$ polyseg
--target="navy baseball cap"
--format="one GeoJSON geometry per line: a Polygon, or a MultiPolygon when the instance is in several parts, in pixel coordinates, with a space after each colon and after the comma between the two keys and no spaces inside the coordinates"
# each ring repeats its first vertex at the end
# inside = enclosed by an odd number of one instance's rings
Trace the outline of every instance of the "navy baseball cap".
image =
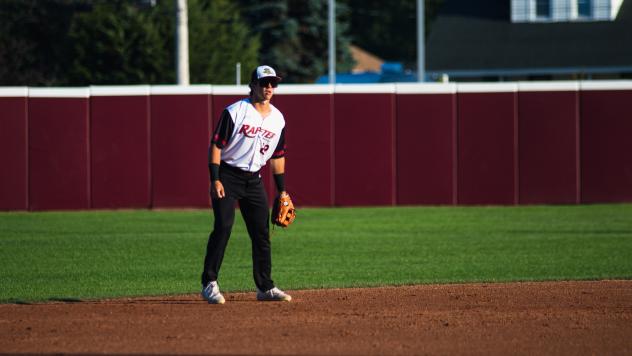
{"type": "Polygon", "coordinates": [[[251,82],[266,78],[272,78],[276,79],[277,82],[282,80],[282,78],[278,76],[277,77],[276,71],[271,67],[266,65],[262,65],[258,67],[252,72],[251,78],[251,82]]]}

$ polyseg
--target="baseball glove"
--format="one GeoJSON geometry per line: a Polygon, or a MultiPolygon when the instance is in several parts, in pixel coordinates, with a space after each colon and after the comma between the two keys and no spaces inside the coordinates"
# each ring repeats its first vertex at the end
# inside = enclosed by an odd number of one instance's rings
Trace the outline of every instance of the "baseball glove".
{"type": "Polygon", "coordinates": [[[273,204],[273,208],[271,216],[271,220],[272,224],[279,226],[284,228],[289,226],[294,220],[296,216],[296,212],[293,204],[291,199],[289,195],[285,195],[283,196],[278,196],[275,200],[273,204]]]}

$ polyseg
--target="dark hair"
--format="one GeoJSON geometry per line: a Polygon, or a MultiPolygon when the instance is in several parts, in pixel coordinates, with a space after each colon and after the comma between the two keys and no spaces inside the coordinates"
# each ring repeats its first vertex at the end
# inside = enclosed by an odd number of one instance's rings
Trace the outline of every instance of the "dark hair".
{"type": "Polygon", "coordinates": [[[249,96],[253,96],[253,92],[252,85],[258,82],[257,73],[257,68],[255,68],[252,72],[251,74],[251,78],[249,83],[250,93],[249,91],[249,96]]]}
{"type": "Polygon", "coordinates": [[[251,76],[250,83],[254,83],[258,81],[257,74],[257,69],[255,68],[251,74],[251,76]]]}

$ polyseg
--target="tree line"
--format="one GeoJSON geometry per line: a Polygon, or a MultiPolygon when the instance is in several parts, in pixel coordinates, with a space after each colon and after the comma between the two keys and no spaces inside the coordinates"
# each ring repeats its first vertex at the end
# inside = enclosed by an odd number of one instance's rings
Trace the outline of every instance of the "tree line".
{"type": "MultiPolygon", "coordinates": [[[[175,5],[173,0],[0,0],[0,85],[61,86],[144,84],[175,84],[175,5]]],[[[252,69],[259,63],[273,65],[290,83],[309,83],[327,72],[327,0],[188,0],[190,83],[233,84],[235,80],[235,63],[241,63],[241,78],[248,78],[252,69]]],[[[387,5],[377,0],[337,0],[337,72],[348,72],[354,64],[348,48],[352,42],[387,59],[398,60],[410,65],[415,61],[415,37],[414,0],[389,1],[387,5]]],[[[430,5],[429,14],[433,15],[441,0],[425,0],[430,5]]]]}

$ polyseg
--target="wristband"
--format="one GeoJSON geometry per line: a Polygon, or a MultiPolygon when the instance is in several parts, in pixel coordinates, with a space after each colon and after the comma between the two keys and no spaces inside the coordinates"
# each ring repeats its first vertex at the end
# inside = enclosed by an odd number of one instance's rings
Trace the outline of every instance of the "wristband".
{"type": "Polygon", "coordinates": [[[220,168],[219,164],[211,163],[209,165],[209,169],[210,177],[212,182],[219,180],[219,168],[220,168]]]}
{"type": "Polygon", "coordinates": [[[284,173],[280,173],[282,174],[275,174],[273,175],[274,179],[278,192],[286,191],[285,190],[284,173]]]}

